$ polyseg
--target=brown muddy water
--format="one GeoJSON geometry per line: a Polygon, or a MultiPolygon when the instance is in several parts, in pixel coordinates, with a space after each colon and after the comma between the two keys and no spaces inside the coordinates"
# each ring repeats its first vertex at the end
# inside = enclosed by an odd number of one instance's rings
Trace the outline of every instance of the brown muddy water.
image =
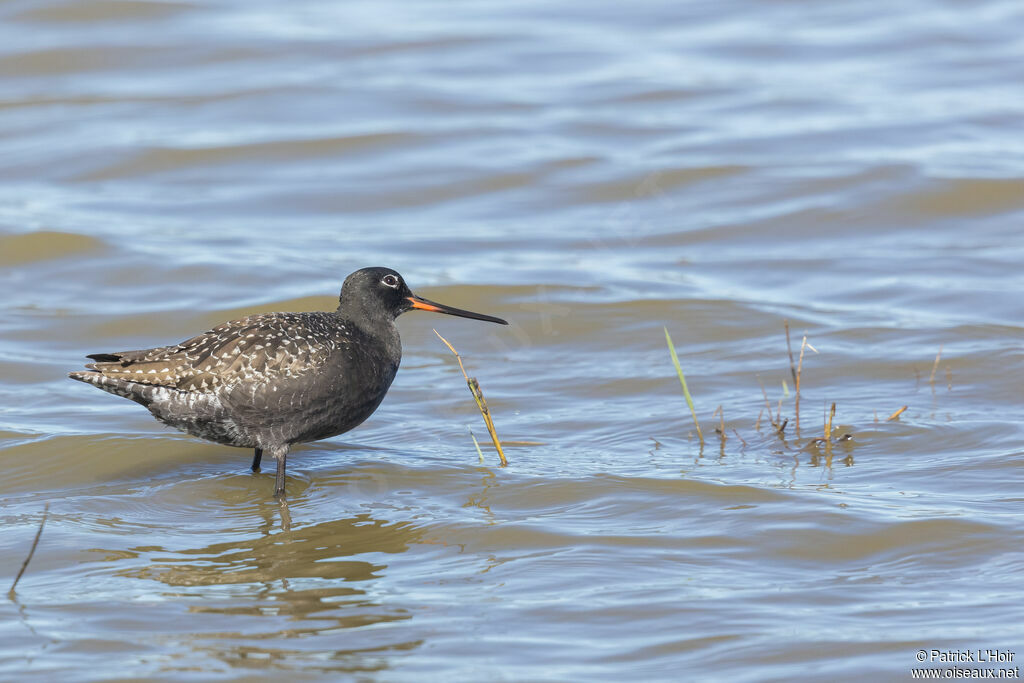
{"type": "Polygon", "coordinates": [[[946,653],[1012,653],[1013,661],[956,663],[961,668],[1012,670],[1024,656],[1022,493],[1024,397],[1024,6],[1019,1],[793,2],[531,3],[9,0],[0,6],[0,501],[3,592],[21,565],[48,502],[50,514],[36,554],[14,596],[0,606],[0,677],[9,680],[908,680],[920,665],[954,676],[946,653]],[[415,312],[400,319],[406,358],[390,394],[370,421],[344,436],[298,448],[289,460],[290,530],[283,530],[270,473],[249,473],[250,452],[200,442],[157,425],[141,407],[65,378],[88,354],[167,344],[253,311],[331,309],[344,275],[367,264],[394,266],[422,296],[510,319],[508,328],[415,312]],[[486,393],[501,438],[543,444],[508,447],[509,467],[500,468],[457,365],[430,328],[454,342],[486,393]],[[664,341],[671,331],[706,435],[701,449],[664,341]],[[806,332],[799,433],[783,322],[789,320],[795,354],[806,332]],[[837,405],[831,454],[818,442],[830,403],[837,405]],[[773,410],[789,421],[781,439],[769,425],[761,383],[773,410]],[[468,430],[486,445],[481,464],[468,430]]]}

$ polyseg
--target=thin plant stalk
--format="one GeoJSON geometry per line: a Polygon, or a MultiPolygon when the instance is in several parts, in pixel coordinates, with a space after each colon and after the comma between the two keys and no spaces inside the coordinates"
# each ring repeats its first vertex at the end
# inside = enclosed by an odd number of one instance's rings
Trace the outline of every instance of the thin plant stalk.
{"type": "Polygon", "coordinates": [[[434,332],[441,340],[452,352],[455,356],[480,412],[499,456],[502,468],[507,466],[508,462],[497,434],[485,400],[476,378],[470,378],[466,371],[461,357],[452,345],[441,335],[435,329],[434,332]]]}
{"type": "Polygon", "coordinates": [[[796,434],[799,439],[800,436],[800,397],[802,370],[802,365],[807,339],[805,334],[801,346],[795,380],[795,424],[796,434]]]}
{"type": "Polygon", "coordinates": [[[720,417],[720,424],[716,431],[720,434],[720,439],[723,447],[727,439],[725,431],[724,418],[724,412],[721,405],[719,405],[715,412],[712,415],[713,418],[716,414],[720,417]]]}
{"type": "Polygon", "coordinates": [[[479,444],[476,438],[471,429],[469,429],[469,433],[473,442],[479,457],[480,464],[484,464],[484,456],[479,444]]]}
{"type": "Polygon", "coordinates": [[[684,395],[692,416],[698,436],[701,448],[704,446],[704,440],[695,409],[694,404],[686,383],[685,377],[680,365],[678,357],[669,333],[666,326],[664,329],[667,343],[673,363],[679,377],[684,395]]]}
{"type": "Polygon", "coordinates": [[[825,427],[825,435],[824,433],[826,453],[831,454],[831,440],[830,436],[832,431],[832,422],[836,412],[836,403],[832,402],[825,427]]]}
{"type": "Polygon", "coordinates": [[[775,420],[773,415],[772,408],[763,383],[758,375],[758,380],[763,396],[768,415],[769,421],[774,428],[778,429],[778,424],[775,420]]]}
{"type": "Polygon", "coordinates": [[[806,333],[802,340],[800,351],[798,364],[796,372],[795,387],[795,410],[796,432],[798,439],[800,435],[800,403],[802,376],[802,364],[804,357],[805,349],[809,348],[816,353],[818,353],[814,347],[808,343],[806,333]]]}
{"type": "Polygon", "coordinates": [[[30,548],[27,556],[23,562],[20,569],[17,574],[7,595],[13,599],[16,587],[26,570],[38,546],[48,514],[49,503],[46,503],[40,523],[32,544],[30,548]]]}
{"type": "MultiPolygon", "coordinates": [[[[797,383],[797,374],[794,362],[794,357],[791,345],[789,322],[787,318],[784,323],[787,345],[787,351],[788,353],[792,378],[795,386],[797,383]]],[[[799,421],[797,418],[797,424],[799,421]]]]}
{"type": "Polygon", "coordinates": [[[934,361],[929,380],[930,385],[934,386],[935,378],[937,370],[939,366],[943,348],[943,344],[942,346],[941,343],[939,349],[934,361]]]}

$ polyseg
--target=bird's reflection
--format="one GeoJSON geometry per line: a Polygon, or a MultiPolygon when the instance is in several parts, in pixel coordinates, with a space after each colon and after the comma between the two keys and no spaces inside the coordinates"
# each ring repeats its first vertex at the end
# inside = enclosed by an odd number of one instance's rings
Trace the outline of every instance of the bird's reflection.
{"type": "Polygon", "coordinates": [[[277,502],[280,513],[281,529],[286,532],[291,530],[291,515],[286,497],[282,496],[276,500],[277,502]]]}
{"type": "MultiPolygon", "coordinates": [[[[151,551],[149,564],[120,572],[124,575],[159,581],[176,590],[164,595],[187,602],[189,614],[195,615],[194,628],[213,627],[213,631],[189,633],[188,647],[234,666],[287,666],[289,661],[309,663],[309,638],[412,618],[409,610],[399,605],[381,603],[371,589],[387,568],[379,555],[403,553],[421,538],[422,532],[408,522],[390,523],[367,514],[295,528],[284,532],[269,532],[289,510],[274,503],[260,508],[265,520],[258,535],[165,554],[151,551]],[[372,553],[375,562],[358,558],[372,553]]],[[[325,653],[322,638],[314,638],[325,671],[370,671],[382,668],[385,660],[371,653],[417,648],[421,642],[392,631],[394,638],[367,638],[361,633],[337,640],[345,646],[325,653]]]]}

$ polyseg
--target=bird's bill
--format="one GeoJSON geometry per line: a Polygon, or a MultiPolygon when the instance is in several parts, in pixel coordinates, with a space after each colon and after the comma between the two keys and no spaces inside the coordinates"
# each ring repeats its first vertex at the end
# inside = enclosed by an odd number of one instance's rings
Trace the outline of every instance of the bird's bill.
{"type": "Polygon", "coordinates": [[[407,298],[411,305],[411,308],[416,309],[440,313],[501,324],[508,325],[507,321],[496,317],[464,310],[433,302],[423,298],[414,295],[407,298]]]}

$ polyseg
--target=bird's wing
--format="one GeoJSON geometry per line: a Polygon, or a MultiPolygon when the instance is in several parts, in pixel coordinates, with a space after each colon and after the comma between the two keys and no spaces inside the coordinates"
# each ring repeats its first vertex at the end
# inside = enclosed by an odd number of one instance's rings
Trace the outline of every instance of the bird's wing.
{"type": "Polygon", "coordinates": [[[221,324],[209,331],[174,345],[141,350],[89,355],[95,362],[85,366],[109,377],[115,377],[139,383],[165,386],[182,390],[208,391],[227,384],[242,381],[259,383],[296,375],[317,367],[324,362],[336,344],[327,327],[308,314],[271,313],[253,316],[221,324]]]}

